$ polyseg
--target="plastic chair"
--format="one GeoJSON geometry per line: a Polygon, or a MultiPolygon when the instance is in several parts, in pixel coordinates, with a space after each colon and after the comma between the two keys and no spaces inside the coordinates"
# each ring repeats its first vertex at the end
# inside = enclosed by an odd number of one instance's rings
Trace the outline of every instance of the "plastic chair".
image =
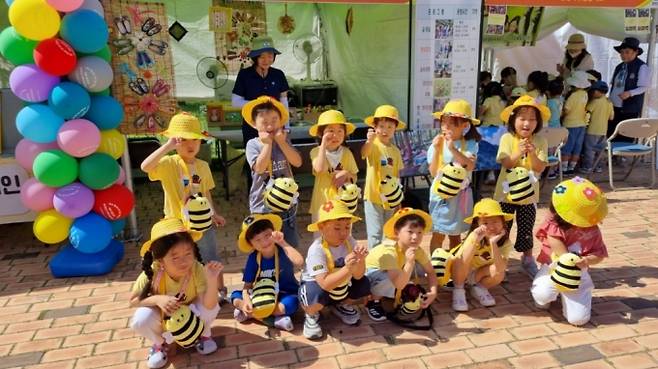
{"type": "MultiPolygon", "coordinates": [[[[614,156],[629,157],[633,158],[630,168],[621,181],[625,181],[630,175],[636,163],[639,158],[647,155],[651,155],[651,187],[654,187],[656,178],[656,137],[658,134],[658,119],[642,118],[635,118],[622,121],[617,126],[612,136],[607,139],[607,145],[606,150],[608,158],[609,184],[612,190],[615,190],[613,179],[613,165],[612,161],[614,156]],[[634,142],[613,142],[613,139],[620,135],[633,138],[634,142]]],[[[594,166],[595,168],[600,157],[596,161],[594,166]]]]}
{"type": "MultiPolygon", "coordinates": [[[[548,149],[555,149],[555,153],[548,156],[548,163],[547,167],[550,168],[556,166],[558,167],[559,177],[561,182],[563,179],[563,173],[561,163],[561,148],[567,140],[568,136],[568,129],[563,127],[555,128],[545,127],[539,134],[546,139],[547,143],[548,149]]],[[[542,181],[542,185],[545,181],[547,176],[546,175],[542,181]]]]}

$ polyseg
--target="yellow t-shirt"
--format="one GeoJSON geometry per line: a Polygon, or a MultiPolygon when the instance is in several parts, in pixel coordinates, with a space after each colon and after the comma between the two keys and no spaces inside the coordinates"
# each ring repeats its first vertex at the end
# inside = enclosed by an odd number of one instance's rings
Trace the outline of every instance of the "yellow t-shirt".
{"type": "MultiPolygon", "coordinates": [[[[493,264],[493,261],[491,253],[491,245],[485,243],[483,244],[476,245],[476,250],[471,263],[471,269],[476,270],[484,266],[493,264]]],[[[450,251],[454,255],[457,257],[461,256],[465,244],[476,242],[476,235],[472,231],[468,236],[464,242],[450,251]]],[[[507,259],[512,249],[512,242],[508,239],[499,249],[501,256],[505,259],[507,259]]]]}
{"type": "MultiPolygon", "coordinates": [[[[327,159],[326,161],[328,169],[320,173],[313,171],[315,178],[312,196],[309,211],[310,214],[317,214],[321,206],[333,195],[337,193],[337,189],[333,185],[332,180],[334,171],[345,170],[355,175],[359,172],[353,155],[349,148],[342,146],[342,154],[339,164],[334,168],[329,168],[332,166],[327,159]]],[[[311,163],[318,157],[319,147],[316,147],[311,150],[310,155],[311,163]]]]}
{"type": "Polygon", "coordinates": [[[583,127],[587,125],[586,108],[588,100],[588,96],[586,90],[578,89],[572,93],[566,101],[564,105],[565,117],[564,115],[562,126],[568,128],[583,127]]]}
{"type": "MultiPolygon", "coordinates": [[[[521,140],[510,133],[505,133],[501,138],[496,160],[500,164],[503,158],[510,157],[513,153],[518,152],[518,140],[521,140]]],[[[532,140],[535,147],[535,152],[538,158],[543,162],[547,162],[547,140],[541,136],[533,135],[532,140]]],[[[494,200],[501,202],[509,202],[506,197],[506,195],[503,191],[503,183],[506,177],[506,172],[503,167],[500,173],[497,181],[494,196],[494,200]]],[[[524,204],[537,203],[539,200],[539,181],[533,183],[534,195],[519,203],[524,204]]],[[[522,166],[529,170],[531,169],[531,165],[529,157],[524,160],[520,159],[516,166],[522,166]]],[[[540,176],[536,172],[535,176],[540,176]]]]}
{"type": "Polygon", "coordinates": [[[373,143],[370,154],[367,158],[367,168],[364,195],[364,199],[372,203],[382,205],[381,195],[379,191],[379,180],[389,175],[392,177],[399,177],[399,171],[403,164],[401,155],[399,150],[392,141],[389,145],[385,145],[376,138],[373,143]]]}
{"type": "Polygon", "coordinates": [[[485,99],[482,105],[482,107],[487,109],[481,118],[482,124],[485,126],[491,126],[489,125],[498,126],[505,124],[500,117],[500,113],[506,108],[506,103],[502,100],[500,96],[492,96],[485,99]]]}
{"type": "MultiPolygon", "coordinates": [[[[394,240],[386,240],[381,244],[373,248],[366,257],[366,268],[368,269],[372,268],[386,271],[393,270],[401,270],[403,267],[405,262],[404,251],[403,252],[394,240]]],[[[426,265],[430,263],[429,257],[422,248],[417,248],[415,255],[416,262],[422,265],[426,265]]]]}
{"type": "MultiPolygon", "coordinates": [[[[205,275],[204,267],[198,260],[193,267],[193,271],[187,286],[185,293],[185,297],[184,304],[191,304],[196,298],[204,293],[207,285],[205,275]]],[[[171,296],[175,296],[179,292],[184,279],[177,281],[171,279],[167,273],[163,272],[162,280],[164,279],[165,290],[161,291],[159,290],[157,294],[162,294],[171,296]]],[[[135,281],[132,288],[132,293],[138,293],[142,291],[149,282],[148,278],[144,272],[142,272],[135,281]]],[[[160,267],[160,265],[157,261],[152,264],[153,276],[153,281],[156,278],[160,267]]]]}
{"type": "Polygon", "coordinates": [[[608,121],[613,119],[614,115],[614,109],[612,104],[608,98],[604,96],[593,99],[587,104],[587,111],[591,114],[589,126],[588,125],[587,134],[594,135],[600,135],[605,136],[607,133],[608,121]]]}
{"type": "MultiPolygon", "coordinates": [[[[182,166],[186,163],[176,154],[162,157],[157,166],[151,171],[147,173],[151,181],[160,181],[164,192],[164,213],[165,217],[169,217],[182,218],[182,207],[184,204],[184,199],[188,196],[184,181],[188,179],[182,166]]],[[[200,178],[200,191],[204,193],[213,189],[215,185],[208,163],[200,159],[196,159],[194,164],[187,165],[190,176],[198,175],[200,178]]]]}

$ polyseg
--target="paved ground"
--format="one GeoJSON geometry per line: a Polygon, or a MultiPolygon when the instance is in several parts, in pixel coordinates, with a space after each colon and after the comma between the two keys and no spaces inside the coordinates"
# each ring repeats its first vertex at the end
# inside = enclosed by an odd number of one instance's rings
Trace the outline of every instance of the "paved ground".
{"type": "MultiPolygon", "coordinates": [[[[366,316],[359,327],[346,327],[327,315],[324,325],[331,328],[325,338],[318,342],[308,341],[301,336],[301,316],[296,316],[297,329],[289,334],[256,324],[235,324],[228,306],[222,310],[213,326],[213,334],[221,348],[217,353],[203,358],[195,352],[179,350],[172,358],[171,368],[248,368],[271,367],[309,368],[376,368],[380,369],[464,367],[469,368],[657,368],[658,362],[658,190],[638,189],[608,193],[610,214],[602,227],[609,248],[610,258],[591,272],[596,285],[591,323],[579,328],[564,323],[559,304],[554,304],[549,312],[539,311],[533,306],[529,292],[530,280],[519,272],[518,259],[511,262],[508,281],[493,291],[499,305],[492,308],[480,308],[471,301],[473,309],[465,314],[453,313],[449,306],[451,294],[443,290],[434,306],[435,321],[433,329],[427,332],[405,331],[387,322],[373,324],[366,316]]],[[[127,304],[131,283],[139,273],[138,246],[128,243],[124,260],[107,277],[52,279],[46,265],[58,248],[44,246],[32,237],[30,224],[0,225],[0,368],[145,368],[146,344],[127,327],[133,310],[127,304]]],[[[220,231],[222,251],[226,261],[227,283],[239,287],[244,256],[236,254],[235,243],[240,221],[246,213],[244,190],[237,190],[230,204],[220,201],[229,225],[220,231]]],[[[158,184],[141,184],[136,187],[139,221],[144,235],[159,216],[162,202],[158,184]]],[[[636,185],[646,180],[649,169],[644,165],[626,184],[636,185]]],[[[365,239],[364,224],[357,224],[354,236],[365,239]]],[[[304,215],[299,217],[300,230],[304,229],[311,217],[304,215]]],[[[546,213],[546,204],[541,204],[538,219],[546,213]]],[[[302,232],[306,247],[311,238],[306,232],[302,232]]],[[[309,193],[305,192],[303,206],[307,206],[309,193]]],[[[223,197],[223,190],[216,193],[216,198],[223,197]]]]}

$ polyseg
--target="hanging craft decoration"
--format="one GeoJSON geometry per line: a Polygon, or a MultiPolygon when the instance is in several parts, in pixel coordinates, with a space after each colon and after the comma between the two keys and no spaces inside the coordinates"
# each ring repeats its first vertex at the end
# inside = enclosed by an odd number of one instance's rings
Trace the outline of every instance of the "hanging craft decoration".
{"type": "Polygon", "coordinates": [[[152,134],[162,131],[176,110],[175,89],[173,66],[170,44],[170,32],[175,39],[180,40],[187,32],[182,26],[174,32],[167,25],[167,18],[164,3],[141,3],[103,0],[106,7],[106,18],[111,28],[110,39],[113,55],[112,62],[115,78],[112,88],[112,94],[123,104],[125,116],[118,130],[124,134],[152,134]]]}
{"type": "Polygon", "coordinates": [[[288,15],[288,6],[287,2],[284,6],[285,10],[285,14],[279,18],[278,24],[278,28],[281,33],[284,34],[288,34],[292,33],[295,29],[295,22],[294,18],[288,15]]]}

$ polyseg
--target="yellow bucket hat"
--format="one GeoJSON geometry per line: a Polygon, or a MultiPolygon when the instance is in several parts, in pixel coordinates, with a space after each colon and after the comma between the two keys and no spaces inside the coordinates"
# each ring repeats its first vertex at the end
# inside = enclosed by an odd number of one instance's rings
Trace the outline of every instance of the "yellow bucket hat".
{"type": "Polygon", "coordinates": [[[500,115],[500,118],[506,123],[508,122],[510,117],[515,109],[524,106],[530,106],[536,108],[540,113],[543,122],[546,124],[550,118],[551,114],[549,108],[534,98],[528,95],[525,95],[518,98],[514,103],[503,110],[500,115]]]}
{"type": "Polygon", "coordinates": [[[150,239],[143,244],[140,250],[140,256],[143,257],[150,248],[153,242],[161,238],[172,234],[186,232],[190,234],[192,239],[196,242],[202,238],[203,233],[201,232],[190,230],[186,228],[181,220],[177,218],[164,218],[153,225],[151,231],[150,239]]]}
{"type": "Polygon", "coordinates": [[[238,237],[238,247],[241,252],[246,253],[252,252],[253,248],[250,243],[246,239],[246,233],[251,226],[258,221],[263,220],[267,220],[271,222],[274,228],[274,231],[280,231],[282,227],[282,219],[278,215],[269,213],[271,214],[253,214],[246,217],[243,222],[241,227],[241,231],[238,237]]]}
{"type": "Polygon", "coordinates": [[[578,227],[591,227],[600,223],[608,213],[607,200],[604,194],[598,187],[588,180],[578,177],[563,181],[554,188],[551,201],[555,210],[559,216],[567,222],[578,227]]]}
{"type": "Polygon", "coordinates": [[[207,139],[212,138],[209,134],[201,129],[201,123],[197,117],[188,112],[180,112],[172,117],[166,130],[161,133],[164,136],[169,138],[173,137],[187,139],[207,139]]]}
{"type": "Polygon", "coordinates": [[[441,112],[434,112],[433,117],[440,120],[442,116],[452,116],[466,119],[470,120],[473,125],[480,125],[480,120],[473,118],[472,108],[469,102],[463,99],[453,99],[448,101],[441,112]]]}
{"type": "Polygon", "coordinates": [[[250,125],[255,128],[255,123],[252,117],[252,112],[255,107],[261,104],[268,103],[272,103],[279,112],[281,116],[281,125],[283,126],[289,119],[289,113],[283,104],[274,98],[269,96],[261,96],[257,98],[248,102],[243,106],[241,111],[243,119],[250,125]]]}
{"type": "Polygon", "coordinates": [[[391,239],[395,238],[395,225],[397,221],[406,216],[413,215],[417,215],[421,217],[425,222],[424,233],[428,232],[432,226],[432,219],[430,215],[424,211],[408,207],[404,207],[397,211],[384,225],[383,229],[383,233],[385,237],[391,239]]]}
{"type": "Polygon", "coordinates": [[[355,131],[356,127],[353,123],[347,122],[345,117],[341,111],[335,110],[329,110],[322,113],[318,118],[317,123],[309,128],[309,134],[313,137],[318,137],[318,133],[319,127],[334,124],[340,124],[345,125],[346,135],[349,135],[355,131]]]}
{"type": "Polygon", "coordinates": [[[375,111],[374,115],[369,117],[365,118],[364,122],[369,126],[374,127],[375,118],[387,118],[395,120],[398,122],[396,130],[404,130],[407,124],[400,120],[399,115],[398,109],[391,105],[380,105],[375,111]]]}
{"type": "Polygon", "coordinates": [[[310,232],[315,232],[319,231],[319,224],[327,221],[339,219],[344,219],[348,218],[351,219],[351,224],[361,220],[361,218],[354,216],[343,202],[336,200],[329,200],[322,205],[318,213],[318,220],[314,223],[308,225],[307,230],[310,232]]]}
{"type": "Polygon", "coordinates": [[[474,219],[479,217],[483,217],[502,216],[505,221],[509,221],[513,220],[515,215],[503,212],[499,202],[491,198],[485,198],[476,203],[473,209],[473,215],[464,219],[464,223],[471,224],[474,219]]]}

